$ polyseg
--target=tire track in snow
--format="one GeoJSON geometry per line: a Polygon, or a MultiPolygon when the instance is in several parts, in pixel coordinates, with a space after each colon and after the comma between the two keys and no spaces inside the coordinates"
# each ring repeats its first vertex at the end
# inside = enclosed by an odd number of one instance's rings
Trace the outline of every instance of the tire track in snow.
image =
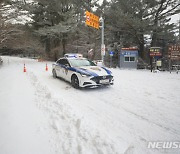
{"type": "MultiPolygon", "coordinates": [[[[73,154],[89,153],[96,154],[124,153],[123,152],[116,151],[118,150],[113,146],[113,141],[112,141],[105,135],[101,133],[96,130],[89,127],[89,125],[83,122],[82,117],[77,117],[71,108],[71,107],[66,104],[63,99],[63,95],[61,98],[54,98],[52,94],[48,89],[47,87],[42,85],[34,74],[33,72],[28,72],[28,75],[30,80],[32,84],[35,88],[35,92],[36,98],[35,102],[37,103],[37,107],[45,113],[48,117],[50,132],[49,132],[52,138],[51,143],[56,153],[73,154]]],[[[45,128],[40,128],[43,129],[47,129],[45,128]]]]}
{"type": "MultiPolygon", "coordinates": [[[[97,102],[104,102],[104,104],[109,105],[109,110],[111,106],[112,107],[120,111],[123,110],[124,110],[125,115],[127,115],[132,119],[137,119],[142,124],[146,124],[146,126],[150,126],[150,128],[153,124],[155,129],[153,130],[158,130],[164,134],[168,133],[171,137],[179,136],[178,130],[177,132],[176,129],[174,129],[170,127],[166,127],[166,125],[160,125],[162,124],[157,122],[150,119],[146,118],[147,116],[142,115],[137,112],[132,111],[120,103],[116,104],[117,103],[112,103],[110,104],[106,97],[95,97],[97,98],[97,102]]],[[[130,151],[132,152],[134,150],[133,154],[136,150],[136,148],[142,147],[141,149],[146,148],[143,150],[148,150],[146,149],[148,142],[150,139],[149,135],[146,134],[146,129],[143,136],[141,131],[141,133],[133,130],[128,130],[124,128],[130,128],[133,126],[127,122],[124,123],[121,123],[116,129],[118,128],[126,132],[130,132],[133,137],[134,135],[134,140],[132,144],[128,147],[135,147],[133,148],[129,148],[127,149],[126,153],[128,153],[130,151]],[[131,149],[131,150],[127,150],[129,149],[131,149]]],[[[113,91],[111,97],[116,99],[113,99],[113,102],[117,102],[120,100],[114,96],[118,94],[117,93],[113,93],[113,91]]],[[[107,114],[106,117],[107,123],[113,122],[112,121],[112,119],[109,120],[107,114]]],[[[155,152],[160,153],[158,150],[155,152]]],[[[91,93],[94,94],[94,91],[91,93]]],[[[93,95],[94,97],[96,96],[94,95],[93,95]]],[[[135,127],[138,128],[138,127],[139,126],[135,127]]],[[[122,136],[121,132],[119,135],[121,134],[122,136]]],[[[105,92],[104,95],[106,94],[105,92]]]]}
{"type": "MultiPolygon", "coordinates": [[[[163,124],[156,122],[158,121],[154,121],[147,116],[144,115],[136,112],[132,111],[124,106],[120,103],[116,104],[113,103],[110,105],[117,109],[122,109],[128,113],[130,113],[130,115],[134,115],[132,116],[142,120],[147,122],[147,123],[155,125],[165,131],[171,134],[172,132],[172,134],[180,136],[180,134],[177,129],[167,127],[166,125],[162,123],[163,124]]],[[[101,98],[106,104],[110,104],[109,103],[106,99],[101,98]]],[[[116,97],[116,93],[112,93],[112,98],[116,98],[115,95],[116,97]]],[[[114,99],[114,102],[119,102],[119,99],[114,99]]]]}

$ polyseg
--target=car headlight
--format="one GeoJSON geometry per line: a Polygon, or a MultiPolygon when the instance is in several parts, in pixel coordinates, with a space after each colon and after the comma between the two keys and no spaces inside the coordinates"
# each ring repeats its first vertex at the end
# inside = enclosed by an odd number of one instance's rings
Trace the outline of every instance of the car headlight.
{"type": "Polygon", "coordinates": [[[88,77],[92,75],[86,74],[81,74],[82,77],[88,77]]]}

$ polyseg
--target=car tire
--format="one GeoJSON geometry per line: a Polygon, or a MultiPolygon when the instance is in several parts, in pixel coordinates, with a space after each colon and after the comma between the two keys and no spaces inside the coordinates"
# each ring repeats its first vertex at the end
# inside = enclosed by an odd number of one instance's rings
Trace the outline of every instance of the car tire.
{"type": "Polygon", "coordinates": [[[78,89],[79,87],[79,80],[77,76],[75,75],[73,75],[71,79],[71,84],[74,88],[78,89]]]}
{"type": "Polygon", "coordinates": [[[57,75],[55,70],[54,69],[52,70],[53,78],[57,78],[57,75]]]}

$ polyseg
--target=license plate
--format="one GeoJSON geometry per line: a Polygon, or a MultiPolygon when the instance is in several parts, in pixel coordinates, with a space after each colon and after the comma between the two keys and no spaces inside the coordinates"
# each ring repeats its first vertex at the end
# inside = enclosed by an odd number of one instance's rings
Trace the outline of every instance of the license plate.
{"type": "Polygon", "coordinates": [[[102,84],[106,84],[109,83],[109,79],[104,79],[106,80],[100,80],[101,85],[102,84]]]}

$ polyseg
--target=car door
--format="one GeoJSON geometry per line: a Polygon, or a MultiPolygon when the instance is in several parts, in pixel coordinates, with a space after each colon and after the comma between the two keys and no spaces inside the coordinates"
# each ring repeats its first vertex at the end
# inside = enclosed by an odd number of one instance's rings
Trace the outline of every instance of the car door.
{"type": "Polygon", "coordinates": [[[56,71],[57,76],[63,78],[63,72],[64,74],[63,70],[64,72],[64,66],[63,68],[64,64],[64,59],[59,59],[56,63],[55,69],[56,71]]]}
{"type": "Polygon", "coordinates": [[[62,71],[62,75],[65,80],[68,80],[69,76],[68,77],[70,65],[67,59],[64,59],[63,62],[63,66],[62,64],[63,70],[62,71]]]}

